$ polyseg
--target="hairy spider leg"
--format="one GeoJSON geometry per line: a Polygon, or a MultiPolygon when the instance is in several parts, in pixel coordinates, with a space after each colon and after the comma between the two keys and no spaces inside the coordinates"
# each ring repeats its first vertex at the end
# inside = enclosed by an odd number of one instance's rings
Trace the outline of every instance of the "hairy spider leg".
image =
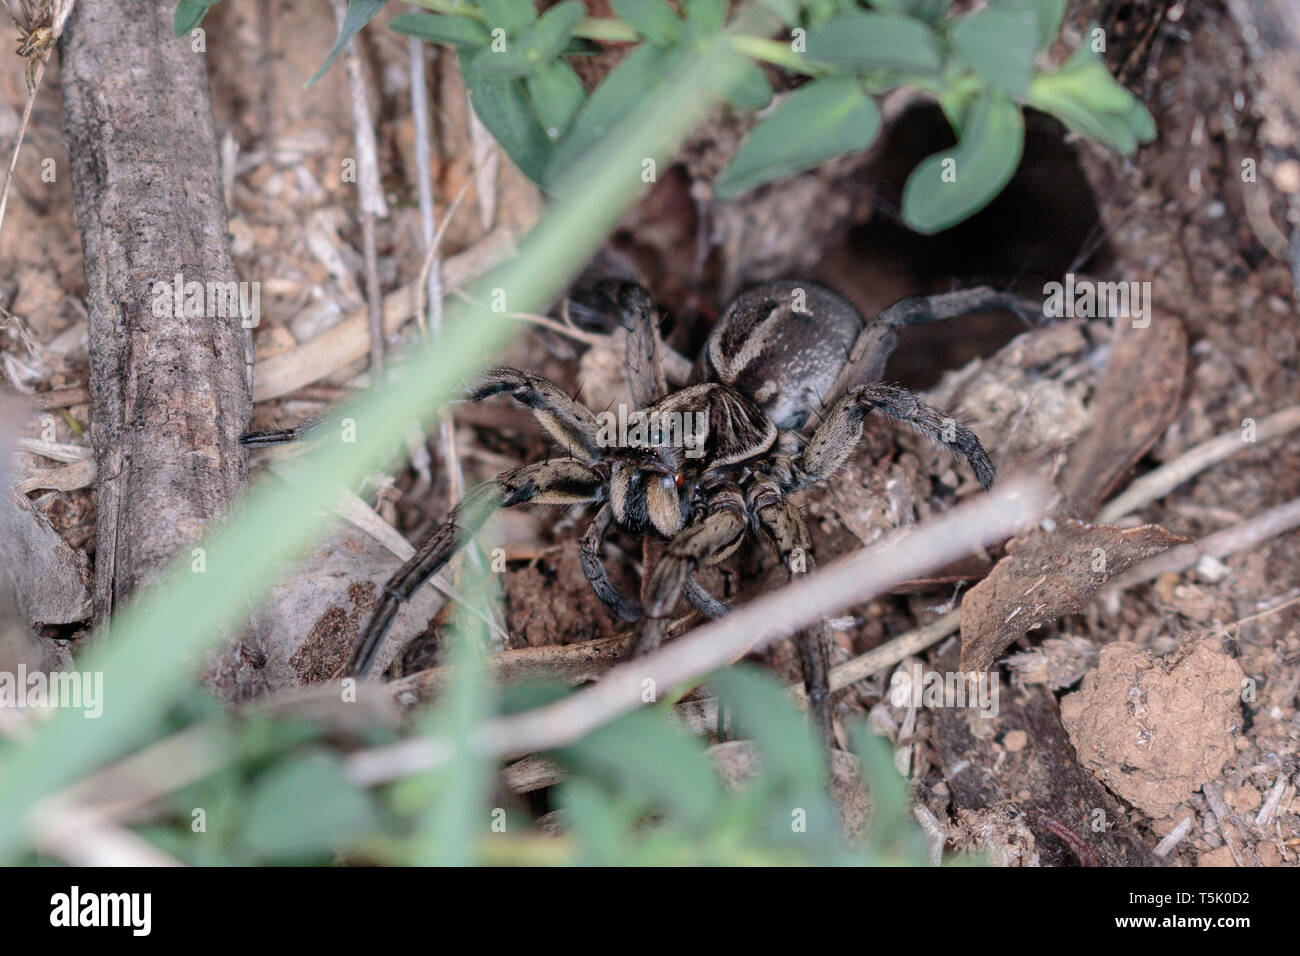
{"type": "Polygon", "coordinates": [[[1038,301],[987,286],[925,296],[912,296],[897,301],[864,325],[846,360],[845,365],[830,392],[821,399],[820,410],[830,409],[854,384],[878,382],[883,377],[887,361],[897,346],[897,328],[922,325],[977,313],[1001,309],[1014,313],[1030,326],[1037,316],[1041,322],[1042,306],[1038,301]]]}
{"type": "Polygon", "coordinates": [[[345,674],[351,676],[366,675],[400,605],[458,552],[498,508],[525,504],[564,505],[592,503],[600,500],[604,493],[604,480],[600,473],[578,459],[562,458],[512,469],[470,491],[449,516],[387,582],[377,607],[348,661],[345,674]]]}
{"type": "Polygon", "coordinates": [[[501,393],[508,393],[515,399],[532,410],[539,423],[554,440],[572,455],[583,457],[587,462],[594,462],[604,457],[598,441],[599,428],[595,416],[586,406],[572,398],[563,390],[547,379],[512,367],[503,366],[491,370],[467,394],[468,400],[477,401],[501,393]]]}
{"type": "MultiPolygon", "coordinates": [[[[751,485],[749,502],[758,526],[776,548],[793,581],[798,575],[815,571],[811,534],[802,516],[770,477],[762,476],[751,485]]],[[[824,744],[827,754],[835,748],[829,684],[830,674],[830,652],[832,637],[829,622],[822,617],[796,635],[795,644],[799,655],[802,676],[815,729],[824,744]]]]}
{"type": "Polygon", "coordinates": [[[595,593],[617,617],[626,622],[634,622],[640,618],[641,610],[639,603],[622,595],[611,581],[601,559],[600,550],[613,520],[612,507],[607,503],[601,507],[581,538],[581,565],[584,575],[595,593]]]}
{"type": "Polygon", "coordinates": [[[645,615],[632,650],[633,657],[657,650],[667,630],[668,618],[687,586],[693,571],[725,560],[735,552],[743,540],[748,524],[744,496],[735,484],[725,484],[711,494],[705,517],[689,524],[669,540],[662,556],[647,585],[645,615]]]}
{"type": "Polygon", "coordinates": [[[783,490],[789,492],[829,479],[843,463],[861,438],[865,416],[872,409],[910,425],[935,443],[946,446],[966,457],[982,487],[989,489],[995,478],[995,471],[979,439],[970,429],[939,409],[924,403],[910,391],[898,386],[876,383],[855,387],[840,399],[813,433],[807,445],[796,461],[795,473],[783,490]]]}

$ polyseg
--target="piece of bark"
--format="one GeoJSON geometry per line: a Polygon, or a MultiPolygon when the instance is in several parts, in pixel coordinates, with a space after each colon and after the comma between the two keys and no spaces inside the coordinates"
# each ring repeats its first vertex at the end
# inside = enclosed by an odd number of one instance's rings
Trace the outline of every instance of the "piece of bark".
{"type": "Polygon", "coordinates": [[[1017,536],[1008,544],[1006,556],[962,599],[962,644],[960,666],[963,672],[986,670],[1009,645],[1028,631],[1068,614],[1082,612],[1096,592],[1116,575],[1146,559],[1188,539],[1176,536],[1154,524],[1128,529],[1066,520],[1048,530],[1037,526],[1017,536]]]}
{"type": "Polygon", "coordinates": [[[1071,446],[1058,484],[1064,499],[1062,516],[1090,520],[1116,485],[1167,429],[1179,405],[1186,370],[1188,349],[1186,333],[1180,320],[1170,314],[1156,313],[1146,328],[1133,328],[1129,319],[1116,319],[1117,333],[1112,341],[1109,359],[1094,395],[1089,429],[1071,446]]]}
{"type": "Polygon", "coordinates": [[[75,208],[82,241],[89,316],[91,431],[99,473],[94,606],[95,624],[103,624],[115,605],[145,584],[227,510],[246,478],[246,457],[237,440],[248,422],[251,340],[239,317],[155,316],[155,284],[175,280],[228,283],[238,280],[228,246],[228,227],[203,54],[170,33],[174,4],[158,0],[76,4],[63,37],[61,72],[75,208]]]}

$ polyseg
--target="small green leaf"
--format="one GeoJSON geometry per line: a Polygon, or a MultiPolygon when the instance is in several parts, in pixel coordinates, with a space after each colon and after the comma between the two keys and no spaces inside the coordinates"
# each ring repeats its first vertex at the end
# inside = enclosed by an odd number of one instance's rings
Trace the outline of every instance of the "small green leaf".
{"type": "Polygon", "coordinates": [[[1121,113],[1128,110],[1133,100],[1133,95],[1116,81],[1100,56],[1081,46],[1059,70],[1035,77],[1035,85],[1074,100],[1089,110],[1099,113],[1121,113]]]}
{"type": "Polygon", "coordinates": [[[386,0],[349,0],[343,23],[333,48],[322,65],[305,85],[309,87],[316,83],[330,67],[359,31],[379,12],[386,0]]]}
{"type": "Polygon", "coordinates": [[[870,5],[881,11],[909,16],[931,23],[938,21],[947,13],[951,0],[869,0],[870,5]]]}
{"type": "Polygon", "coordinates": [[[520,170],[535,182],[541,182],[541,176],[551,156],[552,146],[526,94],[521,80],[485,75],[471,69],[461,69],[475,113],[520,170]]]}
{"type": "Polygon", "coordinates": [[[870,793],[873,806],[869,847],[875,856],[892,848],[905,852],[908,844],[912,844],[917,857],[924,858],[923,841],[918,840],[919,832],[908,818],[908,789],[906,780],[898,773],[893,762],[893,750],[888,741],[877,734],[863,720],[849,729],[852,748],[860,763],[863,778],[870,793]]]}
{"type": "Polygon", "coordinates": [[[801,8],[803,4],[798,0],[759,0],[759,2],[781,21],[786,26],[799,26],[801,8]]]}
{"type": "Polygon", "coordinates": [[[1039,38],[1038,49],[1044,49],[1053,41],[1060,30],[1066,7],[1066,0],[991,0],[991,6],[995,9],[1019,12],[1027,11],[1033,15],[1035,19],[1039,38]]]}
{"type": "Polygon", "coordinates": [[[372,828],[377,820],[370,797],[348,779],[340,760],[332,754],[322,753],[273,766],[257,779],[240,839],[261,857],[300,858],[322,852],[349,841],[372,828]]]}
{"type": "Polygon", "coordinates": [[[565,781],[559,787],[558,803],[568,819],[584,853],[583,864],[595,866],[609,866],[625,864],[627,859],[627,833],[636,821],[604,793],[600,787],[590,780],[579,778],[565,781]]]}
{"type": "Polygon", "coordinates": [[[886,68],[937,72],[942,66],[943,58],[937,37],[926,24],[904,16],[855,10],[837,15],[823,25],[808,32],[807,53],[811,59],[833,64],[861,68],[886,68]]]}
{"type": "Polygon", "coordinates": [[[1038,47],[1037,17],[1030,11],[987,10],[979,14],[961,19],[951,30],[951,40],[963,60],[991,85],[1018,99],[1026,97],[1033,72],[1033,63],[1038,47]]]}
{"type": "Polygon", "coordinates": [[[491,38],[488,29],[482,22],[468,17],[423,13],[401,14],[389,22],[389,27],[399,33],[429,42],[455,46],[459,49],[475,49],[489,43],[491,38]]]}
{"type": "MultiPolygon", "coordinates": [[[[714,84],[715,91],[733,105],[741,109],[753,111],[763,109],[769,105],[773,96],[773,89],[767,75],[761,67],[751,61],[746,60],[737,65],[737,76],[732,84],[723,86],[714,84]]],[[[708,78],[712,81],[716,74],[710,73],[708,78]]]]}
{"type": "Polygon", "coordinates": [[[716,675],[710,680],[720,699],[732,713],[739,732],[753,739],[764,756],[765,772],[787,783],[808,787],[817,787],[826,775],[820,745],[805,715],[797,710],[785,689],[767,673],[749,665],[737,665],[716,675]]]}
{"type": "Polygon", "coordinates": [[[173,16],[173,35],[178,38],[184,36],[199,25],[210,8],[220,0],[179,0],[173,16]]]}
{"type": "Polygon", "coordinates": [[[526,78],[525,84],[535,110],[548,138],[556,142],[564,133],[585,99],[585,90],[579,78],[570,66],[558,58],[540,71],[526,78]]]}
{"type": "Polygon", "coordinates": [[[488,28],[504,28],[508,37],[515,37],[530,26],[537,18],[533,0],[479,0],[479,6],[485,17],[488,28]]]}
{"type": "Polygon", "coordinates": [[[611,6],[615,13],[623,19],[651,43],[661,46],[668,46],[677,42],[681,34],[681,22],[664,0],[611,0],[611,6]]]}
{"type": "Polygon", "coordinates": [[[724,26],[728,10],[728,0],[683,0],[683,10],[687,20],[697,25],[705,32],[716,32],[724,26]]]}
{"type": "Polygon", "coordinates": [[[1023,151],[1024,121],[1020,109],[1003,94],[989,91],[975,104],[956,147],[924,159],[909,176],[904,187],[902,201],[903,218],[909,227],[923,234],[933,234],[962,221],[988,204],[1013,176],[1023,151]]]}
{"type": "Polygon", "coordinates": [[[832,158],[866,148],[875,138],[881,123],[880,110],[853,77],[831,77],[806,84],[791,94],[752,130],[729,165],[715,181],[715,194],[720,198],[730,198],[763,183],[810,168],[832,158]]]}
{"type": "Polygon", "coordinates": [[[490,45],[479,50],[470,63],[470,68],[483,75],[518,77],[536,73],[555,59],[566,45],[576,24],[585,14],[585,7],[577,0],[567,0],[550,9],[518,38],[507,43],[504,50],[497,51],[490,45]]]}
{"type": "Polygon", "coordinates": [[[638,48],[622,60],[589,96],[574,119],[568,131],[557,146],[541,181],[548,186],[554,184],[584,153],[612,130],[631,112],[639,99],[650,94],[651,90],[661,84],[681,55],[679,51],[656,47],[647,44],[638,48]]]}
{"type": "Polygon", "coordinates": [[[1031,83],[1027,103],[1058,118],[1073,130],[1109,145],[1127,155],[1133,155],[1139,144],[1153,141],[1156,135],[1154,121],[1143,104],[1113,78],[1102,60],[1085,47],[1080,47],[1064,66],[1055,72],[1036,75],[1031,83]]]}
{"type": "Polygon", "coordinates": [[[707,818],[721,795],[720,783],[697,742],[654,711],[638,710],[592,732],[557,755],[562,762],[586,774],[608,780],[621,791],[645,794],[666,811],[679,815],[688,825],[698,825],[707,818]]]}

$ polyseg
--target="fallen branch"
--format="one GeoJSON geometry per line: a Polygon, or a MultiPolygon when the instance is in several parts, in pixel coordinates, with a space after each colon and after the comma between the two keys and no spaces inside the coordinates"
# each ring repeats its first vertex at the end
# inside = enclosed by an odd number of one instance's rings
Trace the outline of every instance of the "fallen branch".
{"type": "Polygon", "coordinates": [[[116,0],[112,3],[77,3],[68,21],[59,51],[72,192],[82,244],[88,314],[90,418],[98,474],[94,582],[94,622],[102,626],[114,608],[160,574],[179,550],[187,553],[206,528],[226,517],[246,478],[246,454],[237,441],[248,423],[251,337],[235,301],[215,302],[214,289],[231,289],[239,278],[232,261],[205,57],[195,55],[188,42],[171,36],[171,8],[151,0],[116,0]],[[202,317],[173,304],[196,285],[209,291],[202,317]]]}

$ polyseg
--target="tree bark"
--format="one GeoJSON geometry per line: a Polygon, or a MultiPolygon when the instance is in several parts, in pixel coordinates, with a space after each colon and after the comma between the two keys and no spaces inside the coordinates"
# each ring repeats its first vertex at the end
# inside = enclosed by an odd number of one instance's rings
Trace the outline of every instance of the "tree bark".
{"type": "Polygon", "coordinates": [[[103,625],[115,606],[151,579],[175,553],[190,546],[228,507],[246,480],[247,460],[238,442],[250,415],[251,338],[238,315],[215,316],[205,294],[202,316],[177,315],[157,293],[161,283],[226,283],[235,282],[204,57],[171,33],[172,0],[116,0],[112,3],[77,3],[61,42],[62,81],[76,215],[82,239],[89,314],[91,432],[99,474],[93,612],[96,625],[103,625]]]}

